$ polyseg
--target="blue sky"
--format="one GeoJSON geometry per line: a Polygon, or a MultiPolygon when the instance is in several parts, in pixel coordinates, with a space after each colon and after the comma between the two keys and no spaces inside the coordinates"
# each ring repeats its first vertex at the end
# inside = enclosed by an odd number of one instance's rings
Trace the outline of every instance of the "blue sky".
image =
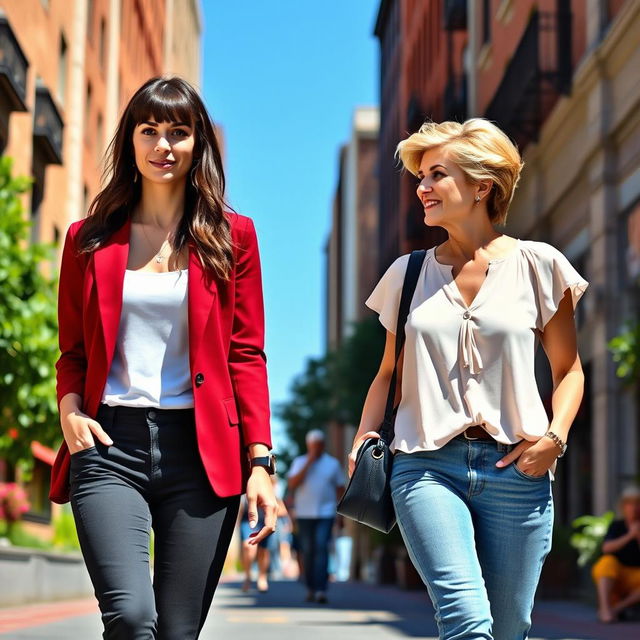
{"type": "MultiPolygon", "coordinates": [[[[324,0],[320,2],[302,2],[298,0],[264,0],[250,3],[204,0],[203,69],[202,91],[210,112],[224,130],[228,196],[234,208],[255,220],[261,251],[266,308],[267,334],[266,345],[272,405],[285,400],[293,377],[303,370],[307,357],[320,355],[324,348],[324,248],[330,224],[331,205],[337,179],[337,162],[340,145],[348,140],[353,110],[360,105],[378,105],[378,44],[372,33],[380,0],[324,0]]],[[[274,420],[275,446],[282,445],[281,426],[274,420]]]]}

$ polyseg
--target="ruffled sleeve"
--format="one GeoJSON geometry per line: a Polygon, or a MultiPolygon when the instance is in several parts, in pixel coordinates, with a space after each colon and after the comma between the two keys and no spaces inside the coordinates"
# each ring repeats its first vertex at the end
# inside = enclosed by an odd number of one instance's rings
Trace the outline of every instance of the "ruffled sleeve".
{"type": "Polygon", "coordinates": [[[546,243],[540,242],[530,242],[530,263],[535,273],[537,291],[536,296],[538,307],[537,328],[542,331],[557,310],[568,288],[571,292],[574,310],[578,302],[588,287],[588,283],[576,270],[562,253],[554,247],[546,243]]]}
{"type": "Polygon", "coordinates": [[[405,275],[409,259],[409,253],[395,260],[382,277],[365,303],[370,308],[378,313],[381,324],[389,331],[395,334],[396,330],[397,318],[399,303],[405,275]]]}

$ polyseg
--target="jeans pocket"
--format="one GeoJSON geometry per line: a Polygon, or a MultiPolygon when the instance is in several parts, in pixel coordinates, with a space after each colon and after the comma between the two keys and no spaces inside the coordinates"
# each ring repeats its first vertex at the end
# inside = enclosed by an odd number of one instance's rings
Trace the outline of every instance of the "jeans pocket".
{"type": "Polygon", "coordinates": [[[115,415],[115,407],[111,407],[105,404],[100,404],[96,413],[95,419],[100,425],[105,432],[109,433],[113,424],[115,415]]]}
{"type": "Polygon", "coordinates": [[[80,457],[84,457],[88,455],[97,449],[96,445],[95,444],[80,450],[76,452],[70,454],[71,459],[76,459],[80,457]]]}
{"type": "Polygon", "coordinates": [[[517,466],[517,462],[513,462],[511,466],[512,466],[517,475],[529,481],[537,482],[543,480],[548,477],[548,472],[546,472],[541,476],[534,476],[527,473],[523,471],[517,466]]]}

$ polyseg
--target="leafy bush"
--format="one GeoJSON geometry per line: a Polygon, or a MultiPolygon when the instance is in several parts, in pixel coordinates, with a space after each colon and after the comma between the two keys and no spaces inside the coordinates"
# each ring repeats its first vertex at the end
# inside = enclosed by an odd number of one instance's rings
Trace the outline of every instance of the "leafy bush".
{"type": "Polygon", "coordinates": [[[578,563],[582,567],[595,560],[600,551],[603,540],[610,525],[614,518],[614,512],[610,511],[601,516],[585,515],[574,520],[572,524],[573,528],[578,530],[573,533],[570,540],[572,547],[579,552],[578,563]]]}
{"type": "Polygon", "coordinates": [[[47,446],[54,446],[62,439],[58,423],[55,387],[55,362],[58,355],[57,336],[56,283],[45,275],[41,268],[43,261],[53,258],[51,246],[30,241],[30,221],[25,217],[20,196],[30,188],[30,178],[12,176],[12,160],[8,157],[0,157],[0,283],[0,425],[0,456],[15,464],[21,463],[25,471],[31,467],[33,460],[30,447],[32,441],[36,440],[47,446]]]}
{"type": "Polygon", "coordinates": [[[612,352],[614,361],[618,364],[616,371],[616,375],[627,383],[631,384],[640,379],[640,323],[628,324],[622,329],[621,333],[610,340],[608,344],[608,349],[612,352]]]}
{"type": "Polygon", "coordinates": [[[21,523],[15,523],[10,527],[8,527],[6,522],[0,520],[0,537],[7,537],[13,546],[41,549],[51,549],[51,543],[50,543],[30,534],[23,529],[21,523]]]}
{"type": "Polygon", "coordinates": [[[80,548],[76,527],[72,512],[66,506],[56,517],[53,522],[54,533],[53,538],[53,546],[62,550],[79,550],[80,548]]]}

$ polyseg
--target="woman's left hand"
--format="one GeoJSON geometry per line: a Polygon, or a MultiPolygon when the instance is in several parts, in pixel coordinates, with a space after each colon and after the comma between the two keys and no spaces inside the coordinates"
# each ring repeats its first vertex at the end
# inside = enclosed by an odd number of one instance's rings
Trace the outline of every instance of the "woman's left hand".
{"type": "Polygon", "coordinates": [[[560,452],[558,446],[549,438],[543,437],[536,442],[524,441],[520,442],[513,450],[496,463],[497,467],[503,468],[514,462],[519,469],[528,475],[536,477],[545,475],[556,460],[560,452]]]}
{"type": "Polygon", "coordinates": [[[264,525],[260,531],[251,534],[247,544],[253,545],[257,545],[259,542],[275,532],[276,528],[277,514],[277,502],[271,477],[264,467],[257,466],[252,468],[250,476],[248,480],[246,493],[247,499],[247,506],[249,523],[252,528],[255,527],[258,521],[258,508],[264,512],[264,525]]]}

